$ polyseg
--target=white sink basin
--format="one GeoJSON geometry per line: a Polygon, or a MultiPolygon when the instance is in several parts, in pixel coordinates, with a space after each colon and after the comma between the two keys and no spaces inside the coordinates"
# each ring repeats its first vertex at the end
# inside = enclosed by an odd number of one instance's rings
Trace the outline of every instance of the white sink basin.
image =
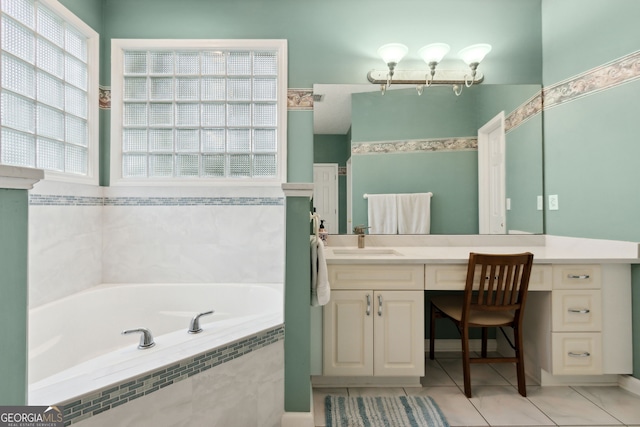
{"type": "Polygon", "coordinates": [[[345,255],[368,256],[402,256],[402,254],[393,249],[383,248],[373,248],[351,249],[333,249],[333,255],[345,255]]]}

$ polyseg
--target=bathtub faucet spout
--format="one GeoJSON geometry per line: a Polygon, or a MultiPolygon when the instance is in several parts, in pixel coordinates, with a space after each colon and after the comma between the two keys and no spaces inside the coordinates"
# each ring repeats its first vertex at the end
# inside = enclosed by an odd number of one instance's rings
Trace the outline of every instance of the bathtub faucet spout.
{"type": "Polygon", "coordinates": [[[124,335],[137,332],[141,333],[140,340],[138,347],[140,349],[147,349],[153,347],[155,344],[152,334],[150,330],[146,328],[137,328],[135,329],[126,330],[122,331],[123,336],[124,335]]]}
{"type": "Polygon", "coordinates": [[[200,327],[199,322],[200,317],[206,315],[213,314],[215,310],[211,310],[206,312],[200,313],[193,317],[191,320],[189,328],[188,333],[192,334],[196,334],[202,332],[203,329],[200,327]]]}

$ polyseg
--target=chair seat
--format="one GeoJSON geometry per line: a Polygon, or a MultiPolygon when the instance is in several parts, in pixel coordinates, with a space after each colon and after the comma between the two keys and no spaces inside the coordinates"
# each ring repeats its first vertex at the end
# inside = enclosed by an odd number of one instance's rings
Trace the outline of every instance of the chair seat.
{"type": "MultiPolygon", "coordinates": [[[[471,308],[469,316],[469,324],[475,326],[506,326],[511,325],[514,321],[514,312],[510,311],[495,311],[497,312],[475,310],[471,308]]],[[[440,311],[460,323],[462,316],[464,295],[441,295],[432,297],[431,301],[440,311]]]]}

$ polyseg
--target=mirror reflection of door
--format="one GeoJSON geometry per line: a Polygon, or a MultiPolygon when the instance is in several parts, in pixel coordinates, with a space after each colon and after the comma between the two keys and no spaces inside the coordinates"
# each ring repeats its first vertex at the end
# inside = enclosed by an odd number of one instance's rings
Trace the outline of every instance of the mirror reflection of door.
{"type": "Polygon", "coordinates": [[[324,224],[325,228],[329,234],[338,234],[338,164],[313,164],[314,186],[313,205],[320,219],[324,220],[324,224]]]}
{"type": "Polygon", "coordinates": [[[478,165],[479,187],[479,234],[505,234],[507,229],[506,225],[505,186],[505,115],[503,110],[478,130],[478,165]]]}

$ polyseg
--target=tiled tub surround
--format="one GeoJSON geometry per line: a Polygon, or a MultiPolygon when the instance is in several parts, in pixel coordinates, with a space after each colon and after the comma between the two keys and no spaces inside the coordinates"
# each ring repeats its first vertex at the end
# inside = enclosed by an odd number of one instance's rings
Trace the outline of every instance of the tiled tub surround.
{"type": "Polygon", "coordinates": [[[29,405],[61,404],[65,407],[66,421],[84,419],[160,390],[172,384],[281,340],[284,334],[282,323],[282,285],[218,284],[138,284],[134,285],[103,285],[31,310],[30,316],[29,389],[29,405]],[[156,345],[148,350],[137,350],[139,336],[120,336],[122,330],[141,326],[148,327],[153,332],[156,345]],[[202,333],[188,335],[187,330],[192,315],[214,308],[215,314],[201,318],[202,333]],[[99,322],[86,322],[98,318],[99,322]]]}
{"type": "Polygon", "coordinates": [[[284,258],[284,201],[281,188],[265,187],[103,187],[42,181],[30,193],[29,220],[29,303],[32,308],[103,283],[250,283],[255,282],[282,283],[284,258]]]}

